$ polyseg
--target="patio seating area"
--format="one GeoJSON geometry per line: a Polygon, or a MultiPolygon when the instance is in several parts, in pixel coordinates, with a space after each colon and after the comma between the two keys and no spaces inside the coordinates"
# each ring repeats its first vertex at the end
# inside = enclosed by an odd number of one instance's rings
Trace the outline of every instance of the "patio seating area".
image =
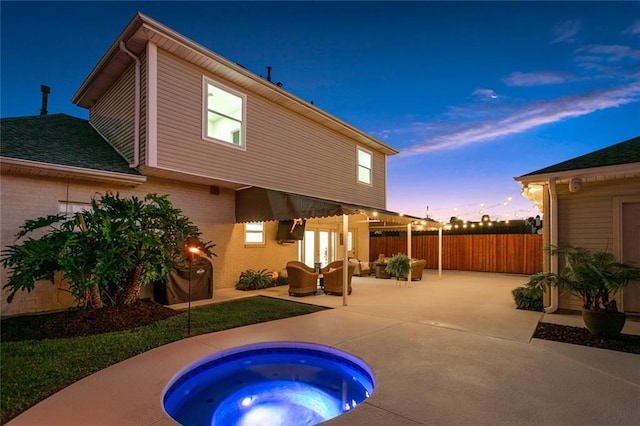
{"type": "MultiPolygon", "coordinates": [[[[573,321],[574,317],[515,310],[511,290],[526,281],[527,277],[518,275],[446,271],[440,280],[434,270],[425,270],[421,279],[396,288],[392,280],[380,280],[373,277],[352,277],[353,292],[343,307],[343,298],[321,293],[303,298],[289,296],[287,285],[247,293],[233,289],[214,290],[214,303],[241,297],[261,295],[334,308],[308,315],[197,336],[161,347],[108,368],[70,386],[17,417],[8,425],[56,425],[85,424],[174,425],[162,408],[162,391],[174,375],[193,362],[211,353],[251,343],[269,341],[298,341],[318,343],[338,348],[364,360],[373,370],[376,386],[372,396],[351,412],[329,421],[327,425],[468,425],[516,424],[521,425],[612,424],[633,425],[640,416],[640,356],[631,354],[534,339],[532,335],[539,320],[554,322],[573,321]]],[[[624,333],[640,334],[640,322],[627,321],[624,333]]]]}

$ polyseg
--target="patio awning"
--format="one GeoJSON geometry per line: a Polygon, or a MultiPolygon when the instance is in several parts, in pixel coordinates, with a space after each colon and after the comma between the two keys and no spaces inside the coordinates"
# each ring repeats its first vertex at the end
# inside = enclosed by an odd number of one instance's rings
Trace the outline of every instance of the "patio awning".
{"type": "Polygon", "coordinates": [[[405,225],[422,219],[416,217],[406,216],[386,210],[323,199],[256,187],[251,187],[236,191],[236,223],[253,222],[264,222],[280,220],[306,219],[313,218],[363,214],[373,220],[401,225],[405,225]]]}

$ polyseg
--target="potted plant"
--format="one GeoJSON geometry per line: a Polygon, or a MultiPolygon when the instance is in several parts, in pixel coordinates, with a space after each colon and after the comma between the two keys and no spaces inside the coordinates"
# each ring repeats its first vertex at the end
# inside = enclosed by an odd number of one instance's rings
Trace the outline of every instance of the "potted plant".
{"type": "Polygon", "coordinates": [[[546,249],[553,255],[564,257],[565,265],[560,273],[540,273],[532,276],[529,282],[529,286],[540,287],[557,287],[581,298],[583,306],[582,313],[583,319],[588,330],[595,336],[612,337],[619,335],[624,325],[626,318],[624,313],[618,311],[615,295],[618,291],[626,286],[632,281],[640,280],[640,268],[635,267],[618,262],[615,255],[605,250],[591,250],[581,247],[576,247],[570,245],[550,246],[546,249]]]}
{"type": "Polygon", "coordinates": [[[396,279],[406,279],[411,269],[410,260],[407,256],[401,253],[399,253],[390,258],[386,264],[386,272],[396,277],[396,279]]]}

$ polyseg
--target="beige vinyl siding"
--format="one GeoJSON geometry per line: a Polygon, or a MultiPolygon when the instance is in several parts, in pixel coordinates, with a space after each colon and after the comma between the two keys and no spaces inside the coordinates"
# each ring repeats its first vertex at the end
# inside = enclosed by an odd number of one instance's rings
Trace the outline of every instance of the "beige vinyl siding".
{"type": "MultiPolygon", "coordinates": [[[[619,196],[640,194],[640,179],[636,178],[582,183],[582,191],[575,193],[569,193],[567,185],[558,185],[558,242],[594,249],[606,249],[613,252],[615,248],[614,211],[614,197],[619,196]]],[[[564,293],[559,299],[559,307],[569,309],[581,309],[581,301],[564,293]]]]}
{"type": "Polygon", "coordinates": [[[287,191],[324,198],[378,207],[385,207],[385,156],[379,152],[373,151],[373,185],[357,184],[357,153],[355,141],[347,138],[289,110],[210,75],[205,76],[247,95],[246,116],[246,150],[202,139],[202,107],[203,73],[201,69],[158,49],[158,167],[249,185],[287,191]]]}
{"type": "Polygon", "coordinates": [[[93,125],[112,145],[122,155],[130,162],[133,162],[134,156],[133,150],[135,107],[135,66],[133,63],[95,104],[90,111],[90,121],[93,125]]]}

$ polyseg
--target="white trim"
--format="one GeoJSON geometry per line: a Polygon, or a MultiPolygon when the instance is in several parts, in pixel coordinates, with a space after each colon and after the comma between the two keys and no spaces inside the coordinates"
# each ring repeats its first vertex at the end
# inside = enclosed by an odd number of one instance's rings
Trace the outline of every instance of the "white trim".
{"type": "Polygon", "coordinates": [[[628,177],[640,176],[640,163],[631,163],[582,169],[578,169],[559,172],[552,172],[548,173],[522,176],[513,179],[523,185],[536,183],[541,184],[547,183],[550,178],[555,178],[557,183],[570,180],[572,178],[580,178],[584,181],[601,180],[628,177]]]}
{"type": "Polygon", "coordinates": [[[146,124],[147,128],[146,137],[146,165],[150,167],[157,167],[157,109],[157,80],[158,76],[157,71],[157,45],[151,42],[147,42],[147,99],[146,124]]]}
{"type": "Polygon", "coordinates": [[[232,88],[220,82],[205,75],[203,75],[202,82],[202,124],[202,139],[209,142],[212,142],[237,149],[245,151],[247,150],[247,136],[246,132],[247,110],[247,95],[232,88]],[[241,145],[236,145],[230,142],[211,137],[207,135],[208,90],[208,84],[241,98],[242,100],[242,118],[240,122],[241,140],[241,145]]]}
{"type": "Polygon", "coordinates": [[[49,170],[53,172],[71,174],[88,179],[120,183],[130,185],[138,185],[143,183],[147,180],[146,176],[138,176],[115,172],[103,171],[72,166],[60,165],[29,160],[17,159],[6,157],[0,157],[0,165],[14,166],[32,170],[49,170]]]}

